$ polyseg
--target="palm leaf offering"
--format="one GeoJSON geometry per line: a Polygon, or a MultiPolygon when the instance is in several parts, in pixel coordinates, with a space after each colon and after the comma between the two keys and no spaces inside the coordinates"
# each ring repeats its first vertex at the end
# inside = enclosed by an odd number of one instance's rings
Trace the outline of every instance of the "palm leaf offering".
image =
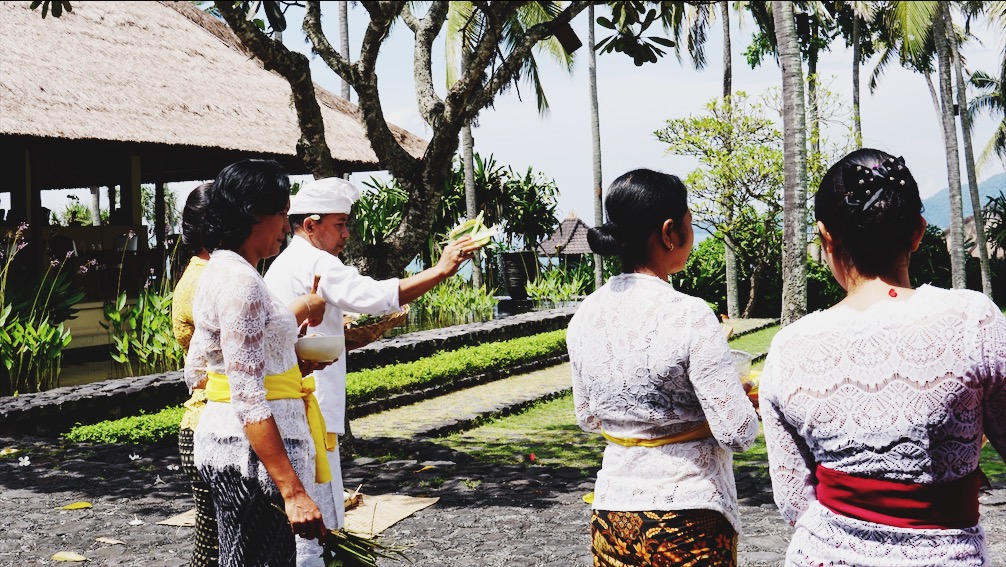
{"type": "Polygon", "coordinates": [[[407,546],[385,543],[373,538],[341,528],[337,530],[330,530],[325,540],[324,545],[323,559],[326,567],[377,567],[377,558],[384,558],[399,561],[404,560],[412,562],[410,558],[404,553],[408,548],[407,546]]]}
{"type": "Polygon", "coordinates": [[[447,241],[452,242],[456,241],[466,236],[471,236],[472,240],[480,246],[483,246],[489,243],[491,239],[497,235],[498,230],[496,226],[488,227],[483,223],[484,212],[481,212],[473,219],[466,220],[450,231],[447,236],[447,241]]]}

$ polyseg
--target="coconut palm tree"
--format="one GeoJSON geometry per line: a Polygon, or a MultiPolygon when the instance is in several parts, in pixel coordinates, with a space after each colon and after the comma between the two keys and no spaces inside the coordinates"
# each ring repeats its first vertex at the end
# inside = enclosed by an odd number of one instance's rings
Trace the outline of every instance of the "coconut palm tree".
{"type": "Polygon", "coordinates": [[[975,162],[971,136],[972,130],[970,118],[967,112],[962,110],[968,108],[967,89],[957,35],[953,34],[951,38],[950,47],[955,74],[957,90],[957,107],[960,115],[962,140],[969,185],[969,195],[971,199],[972,209],[976,232],[976,244],[979,255],[980,269],[983,293],[992,298],[992,278],[989,260],[984,217],[982,212],[981,197],[979,192],[975,162]]]}
{"type": "Polygon", "coordinates": [[[807,165],[806,124],[803,87],[804,81],[800,49],[797,38],[793,3],[782,0],[773,0],[772,7],[776,41],[782,70],[784,142],[783,282],[781,323],[785,325],[794,322],[806,313],[807,305],[807,211],[806,207],[807,165]]]}
{"type": "MultiPolygon", "coordinates": [[[[348,8],[349,0],[340,0],[338,3],[338,14],[340,46],[340,53],[348,62],[349,58],[348,18],[348,8]]],[[[350,85],[345,79],[341,79],[341,96],[348,101],[350,98],[350,85]]]]}
{"type": "Polygon", "coordinates": [[[1003,82],[995,76],[976,70],[971,76],[970,81],[971,86],[980,91],[979,95],[969,101],[968,112],[969,118],[973,119],[980,113],[986,113],[992,116],[1000,116],[1002,119],[980,155],[978,163],[978,167],[984,167],[993,156],[997,156],[1006,162],[1006,93],[1003,88],[1003,82]]]}
{"type": "MultiPolygon", "coordinates": [[[[594,226],[599,226],[604,223],[602,192],[602,172],[599,118],[599,109],[597,95],[594,8],[592,4],[588,9],[588,75],[592,142],[592,164],[594,199],[594,226]]],[[[595,289],[600,288],[604,282],[604,268],[602,255],[594,254],[594,271],[595,289]]]]}

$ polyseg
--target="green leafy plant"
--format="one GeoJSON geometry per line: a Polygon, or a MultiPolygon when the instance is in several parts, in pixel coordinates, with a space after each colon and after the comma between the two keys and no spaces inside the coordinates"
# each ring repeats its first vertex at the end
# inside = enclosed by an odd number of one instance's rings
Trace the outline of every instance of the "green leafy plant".
{"type": "Polygon", "coordinates": [[[474,287],[471,282],[460,275],[456,275],[444,281],[411,303],[410,324],[417,326],[432,325],[443,326],[489,320],[498,301],[494,296],[495,290],[487,290],[486,286],[474,287]]]}
{"type": "Polygon", "coordinates": [[[527,284],[527,292],[530,299],[537,301],[561,302],[575,300],[586,292],[589,282],[593,279],[593,274],[586,274],[576,268],[568,269],[561,266],[556,266],[543,272],[540,277],[527,284]]]}
{"type": "Polygon", "coordinates": [[[330,530],[325,540],[322,558],[326,567],[377,567],[377,558],[384,558],[398,561],[405,560],[411,561],[405,553],[409,547],[390,543],[386,543],[379,538],[374,538],[341,528],[337,530],[330,530]]]}
{"type": "MultiPolygon", "coordinates": [[[[17,229],[4,235],[0,242],[0,318],[0,396],[48,390],[58,385],[63,350],[70,342],[70,333],[62,322],[74,315],[73,304],[83,298],[83,294],[72,287],[64,272],[69,256],[50,261],[37,283],[25,281],[9,294],[7,286],[17,255],[27,244],[25,237],[29,225],[22,223],[17,229]]],[[[31,273],[22,267],[15,277],[22,278],[31,273]]]]}
{"type": "Polygon", "coordinates": [[[114,420],[109,420],[89,425],[77,425],[64,435],[67,439],[79,443],[85,442],[102,443],[127,443],[150,444],[177,437],[180,422],[185,411],[184,406],[174,406],[154,413],[137,415],[114,420]]]}
{"type": "MultiPolygon", "coordinates": [[[[102,305],[105,321],[99,324],[108,331],[114,350],[111,358],[121,365],[127,375],[142,375],[181,369],[184,364],[184,351],[174,336],[172,321],[172,278],[161,278],[154,286],[149,278],[131,305],[127,300],[127,293],[121,290],[121,270],[119,277],[119,293],[115,300],[102,305]],[[138,364],[134,369],[133,360],[138,364]]],[[[127,237],[134,236],[131,230],[127,237]]]]}

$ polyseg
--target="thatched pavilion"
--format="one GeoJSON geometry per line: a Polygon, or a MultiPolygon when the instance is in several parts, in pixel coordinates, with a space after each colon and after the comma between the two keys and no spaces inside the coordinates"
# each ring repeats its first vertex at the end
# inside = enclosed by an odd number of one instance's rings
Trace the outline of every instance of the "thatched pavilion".
{"type": "MultiPolygon", "coordinates": [[[[292,174],[308,173],[295,155],[299,132],[288,83],[252,58],[225,24],[186,2],[105,2],[73,1],[73,12],[45,19],[25,1],[0,2],[0,193],[10,193],[11,211],[0,222],[0,228],[28,221],[33,243],[48,243],[51,232],[40,202],[42,190],[90,187],[94,195],[105,186],[112,198],[118,193],[119,210],[114,213],[114,226],[62,227],[58,230],[80,250],[108,250],[130,228],[141,231],[140,185],[155,184],[159,212],[163,210],[164,183],[212,179],[224,165],[249,157],[277,159],[292,174]]],[[[380,169],[354,105],[318,87],[318,93],[332,154],[345,172],[380,169]]],[[[418,157],[425,149],[425,141],[399,128],[392,128],[405,147],[418,157]]],[[[161,247],[165,226],[153,230],[161,247]]]]}
{"type": "Polygon", "coordinates": [[[565,256],[574,256],[578,257],[584,254],[591,254],[587,238],[588,226],[571,211],[555,231],[538,245],[539,252],[550,257],[565,256]]]}

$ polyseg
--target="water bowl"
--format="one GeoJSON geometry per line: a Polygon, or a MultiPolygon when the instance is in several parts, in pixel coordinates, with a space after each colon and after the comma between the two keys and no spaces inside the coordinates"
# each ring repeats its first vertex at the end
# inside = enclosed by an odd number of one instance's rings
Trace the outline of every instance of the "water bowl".
{"type": "Polygon", "coordinates": [[[331,362],[339,358],[345,349],[345,340],[343,335],[308,335],[298,339],[295,345],[295,350],[299,359],[315,362],[331,362]]]}

